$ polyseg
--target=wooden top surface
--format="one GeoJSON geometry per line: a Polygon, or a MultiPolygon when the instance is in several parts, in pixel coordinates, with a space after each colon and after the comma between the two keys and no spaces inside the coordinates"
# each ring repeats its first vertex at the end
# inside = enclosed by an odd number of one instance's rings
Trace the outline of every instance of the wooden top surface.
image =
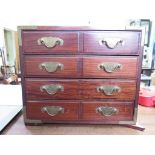
{"type": "Polygon", "coordinates": [[[18,26],[18,30],[75,30],[80,31],[84,30],[82,31],[89,30],[87,31],[91,30],[95,30],[93,31],[98,30],[113,31],[117,31],[115,30],[120,31],[139,31],[139,32],[143,30],[139,29],[125,29],[125,27],[123,28],[118,29],[117,27],[115,28],[111,28],[111,27],[107,29],[107,27],[101,26],[38,26],[28,25],[30,26],[26,25],[28,26],[18,26]]]}

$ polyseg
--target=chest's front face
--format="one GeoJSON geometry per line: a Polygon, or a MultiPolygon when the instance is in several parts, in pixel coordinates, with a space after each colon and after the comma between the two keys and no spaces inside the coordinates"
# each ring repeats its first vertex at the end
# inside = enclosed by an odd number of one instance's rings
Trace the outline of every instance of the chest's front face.
{"type": "Polygon", "coordinates": [[[141,31],[132,31],[118,30],[108,31],[95,28],[77,27],[37,27],[34,29],[27,27],[20,29],[20,47],[21,61],[22,77],[23,99],[25,114],[25,123],[81,123],[104,124],[134,124],[136,120],[137,103],[140,79],[139,81],[140,73],[142,52],[141,51],[141,31]]]}

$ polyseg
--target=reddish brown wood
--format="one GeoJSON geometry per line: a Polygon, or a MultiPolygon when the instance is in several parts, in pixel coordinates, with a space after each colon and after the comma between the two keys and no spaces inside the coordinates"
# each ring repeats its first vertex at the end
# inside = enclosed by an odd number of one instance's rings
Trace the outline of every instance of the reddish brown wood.
{"type": "Polygon", "coordinates": [[[62,101],[55,101],[53,102],[49,101],[51,102],[43,101],[44,102],[40,101],[41,102],[36,101],[38,102],[27,102],[27,118],[30,119],[48,120],[77,120],[78,118],[79,104],[78,102],[62,101]],[[50,116],[47,112],[42,112],[41,108],[46,107],[47,106],[59,106],[63,108],[64,108],[64,113],[58,113],[58,114],[54,116],[50,116]]]}
{"type": "Polygon", "coordinates": [[[44,31],[40,32],[24,31],[22,34],[23,48],[23,52],[28,53],[34,54],[36,53],[53,54],[51,53],[58,54],[66,53],[71,54],[71,53],[73,54],[77,53],[78,49],[78,33],[62,32],[60,32],[44,31]],[[61,46],[58,45],[52,48],[48,48],[44,45],[38,45],[38,39],[42,38],[43,37],[58,37],[64,40],[64,44],[61,46]]]}
{"type": "Polygon", "coordinates": [[[125,56],[97,56],[93,57],[84,57],[83,60],[83,75],[84,77],[95,78],[136,78],[137,70],[137,68],[136,70],[138,64],[137,63],[137,57],[127,56],[123,57],[125,56]],[[122,69],[121,70],[113,71],[112,73],[106,72],[103,68],[103,70],[98,68],[98,65],[105,62],[112,63],[118,63],[122,65],[122,69]]]}
{"type": "Polygon", "coordinates": [[[88,101],[84,102],[83,101],[82,108],[83,113],[82,118],[84,120],[91,120],[108,121],[122,121],[126,120],[131,121],[133,118],[133,103],[131,102],[101,102],[97,101],[93,102],[86,102],[88,101]],[[114,114],[111,116],[105,116],[100,113],[96,112],[96,108],[101,107],[99,106],[108,107],[113,107],[118,109],[118,113],[114,114]]]}
{"type": "Polygon", "coordinates": [[[124,100],[133,100],[135,99],[136,87],[136,81],[132,80],[121,80],[114,79],[110,80],[83,80],[81,83],[81,89],[82,93],[81,93],[83,98],[86,99],[107,99],[124,100]],[[102,86],[107,86],[105,85],[115,86],[119,86],[121,88],[121,92],[116,92],[109,96],[104,94],[105,93],[99,92],[97,91],[97,87],[102,86]]]}
{"type": "Polygon", "coordinates": [[[112,28],[108,29],[105,30],[105,26],[101,25],[103,26],[97,25],[99,26],[48,26],[42,25],[40,26],[18,26],[19,29],[25,30],[40,31],[45,30],[45,31],[49,30],[56,31],[63,31],[61,30],[70,31],[102,31],[100,30],[105,31],[126,31],[124,32],[128,31],[137,32],[141,33],[142,30],[137,28],[138,29],[133,29],[133,30],[121,28],[122,29],[116,29],[112,28]]]}
{"type": "Polygon", "coordinates": [[[87,53],[97,53],[107,55],[137,55],[139,51],[139,34],[131,31],[132,32],[112,31],[105,31],[103,32],[96,32],[84,33],[84,52],[87,53]],[[105,38],[118,38],[123,39],[124,43],[122,44],[124,45],[118,44],[116,48],[112,49],[108,48],[105,44],[100,45],[99,43],[101,39],[102,40],[105,38]]]}
{"type": "Polygon", "coordinates": [[[20,48],[22,72],[22,79],[23,101],[26,109],[25,118],[26,121],[31,123],[40,120],[46,123],[78,123],[101,124],[119,124],[119,121],[123,120],[125,124],[131,124],[135,123],[137,114],[136,111],[137,103],[140,78],[140,71],[142,55],[141,42],[141,30],[104,30],[100,27],[52,27],[38,26],[31,28],[22,28],[21,34],[22,42],[20,48]],[[65,106],[69,109],[73,109],[75,118],[68,117],[70,112],[65,116],[67,119],[63,117],[56,119],[52,119],[48,116],[42,115],[39,108],[45,105],[60,105],[65,106]],[[102,105],[112,106],[114,105],[121,109],[120,110],[121,114],[115,118],[113,117],[106,119],[101,119],[93,113],[91,117],[91,108],[101,104],[102,105]],[[41,72],[37,67],[40,62],[46,60],[62,60],[66,67],[64,70],[65,72],[58,71],[53,74],[49,74],[45,72],[41,72]],[[121,71],[112,73],[106,73],[103,71],[96,70],[96,65],[102,61],[108,61],[112,61],[116,60],[120,63],[123,63],[123,68],[121,71]],[[37,45],[37,41],[40,37],[47,36],[51,36],[51,34],[61,38],[65,41],[63,46],[57,46],[51,49],[49,49],[43,45],[37,45]],[[123,46],[118,46],[114,49],[109,49],[104,45],[99,45],[98,41],[103,35],[107,37],[114,37],[123,38],[124,42],[123,46]],[[107,96],[101,93],[97,92],[96,87],[101,84],[116,85],[120,86],[122,90],[119,94],[115,94],[111,96],[107,96]],[[59,92],[56,94],[51,96],[45,92],[40,92],[40,85],[55,84],[61,84],[65,87],[64,92],[59,92]],[[86,120],[83,116],[86,115],[86,120]],[[77,78],[74,81],[73,78],[77,78]],[[102,80],[98,78],[103,78],[102,80]]]}
{"type": "Polygon", "coordinates": [[[65,57],[51,56],[25,56],[25,75],[26,77],[30,76],[43,77],[67,77],[74,78],[79,77],[78,68],[79,59],[76,57],[65,57]],[[63,70],[59,69],[54,72],[48,72],[44,69],[40,69],[39,66],[42,62],[43,63],[46,62],[58,62],[64,65],[63,70]]]}
{"type": "Polygon", "coordinates": [[[78,84],[78,80],[66,80],[42,79],[26,79],[25,84],[26,90],[26,94],[27,100],[43,100],[63,99],[79,99],[79,93],[78,84]],[[56,94],[52,95],[49,94],[45,91],[42,92],[40,89],[41,86],[46,85],[51,85],[53,84],[59,84],[64,87],[64,91],[58,91],[56,94]]]}

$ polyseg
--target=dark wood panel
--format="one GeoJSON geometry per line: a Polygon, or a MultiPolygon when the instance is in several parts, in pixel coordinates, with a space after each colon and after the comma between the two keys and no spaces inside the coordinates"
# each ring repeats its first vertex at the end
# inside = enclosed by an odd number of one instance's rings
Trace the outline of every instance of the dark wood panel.
{"type": "Polygon", "coordinates": [[[139,54],[140,43],[139,39],[140,39],[139,33],[134,32],[116,31],[106,31],[102,32],[92,32],[84,33],[84,52],[87,53],[96,53],[108,55],[119,55],[117,54],[124,55],[135,55],[139,54]],[[117,44],[117,41],[115,45],[116,45],[114,48],[110,48],[107,46],[107,42],[108,42],[109,45],[110,43],[109,41],[106,42],[103,41],[108,39],[111,38],[115,39],[116,37],[119,41],[119,39],[123,41],[123,43],[119,43],[117,44]]]}
{"type": "Polygon", "coordinates": [[[25,76],[34,76],[53,77],[72,77],[74,78],[79,76],[78,70],[78,66],[79,60],[77,57],[69,57],[47,56],[25,56],[25,76]],[[60,68],[53,72],[49,72],[45,69],[39,68],[40,64],[47,62],[45,63],[54,62],[61,63],[63,65],[62,69],[60,68]]]}
{"type": "Polygon", "coordinates": [[[81,92],[82,98],[87,99],[108,99],[125,100],[133,100],[135,99],[136,87],[136,81],[132,80],[124,80],[111,79],[107,80],[85,80],[81,81],[81,92]],[[116,86],[120,87],[121,91],[119,92],[113,92],[112,95],[107,95],[103,92],[98,92],[96,88],[101,86],[116,86]]]}
{"type": "Polygon", "coordinates": [[[75,54],[78,50],[78,33],[65,32],[61,32],[45,31],[37,32],[39,31],[34,32],[36,31],[30,32],[32,31],[25,31],[22,33],[23,51],[23,52],[28,53],[52,53],[56,54],[69,53],[73,53],[75,54]],[[63,40],[63,44],[62,46],[58,45],[52,48],[48,48],[44,45],[38,45],[38,39],[42,38],[43,37],[58,37],[62,39],[63,40]]]}
{"type": "Polygon", "coordinates": [[[60,101],[48,102],[44,101],[42,102],[27,102],[26,112],[27,112],[26,116],[28,119],[32,119],[47,120],[76,120],[78,119],[79,103],[77,102],[64,101],[60,101]],[[58,106],[64,109],[64,111],[62,112],[60,112],[54,116],[49,115],[48,113],[43,111],[42,108],[45,107],[52,107],[54,106],[58,106]]]}
{"type": "Polygon", "coordinates": [[[133,56],[128,57],[118,56],[106,56],[108,57],[102,56],[96,56],[94,57],[84,57],[83,60],[83,76],[91,78],[91,77],[96,78],[136,78],[137,68],[137,64],[138,58],[136,57],[131,57],[133,56]],[[122,66],[121,69],[119,69],[115,71],[111,72],[107,72],[104,68],[102,69],[100,69],[99,65],[103,63],[116,63],[121,65],[122,66]]]}
{"type": "Polygon", "coordinates": [[[134,106],[132,102],[101,102],[97,101],[93,102],[89,102],[85,101],[87,102],[81,102],[83,103],[82,106],[82,119],[85,120],[108,121],[129,121],[133,120],[133,106],[134,106]],[[117,109],[118,111],[110,116],[105,116],[104,114],[100,113],[96,110],[99,107],[112,107],[117,109]]]}
{"type": "Polygon", "coordinates": [[[48,80],[41,78],[43,79],[26,79],[25,82],[26,92],[26,96],[28,100],[41,100],[45,99],[49,100],[56,99],[79,99],[79,89],[78,80],[60,80],[54,79],[48,80]],[[45,90],[43,91],[42,92],[40,87],[44,85],[59,85],[63,86],[64,90],[62,91],[57,91],[57,93],[53,94],[48,94],[45,90]]]}

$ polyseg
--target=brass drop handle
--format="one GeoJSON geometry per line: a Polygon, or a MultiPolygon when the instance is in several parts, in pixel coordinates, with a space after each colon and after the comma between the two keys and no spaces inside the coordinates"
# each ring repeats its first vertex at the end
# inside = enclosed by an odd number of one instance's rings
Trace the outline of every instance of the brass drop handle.
{"type": "Polygon", "coordinates": [[[62,85],[56,84],[53,84],[49,85],[44,85],[40,86],[40,91],[43,92],[44,91],[50,95],[53,95],[59,92],[60,91],[64,91],[64,87],[62,85]]]}
{"type": "Polygon", "coordinates": [[[64,42],[63,39],[56,37],[43,37],[39,39],[38,39],[37,43],[38,41],[38,45],[43,45],[47,47],[48,48],[53,48],[58,45],[61,46],[65,43],[64,42]]]}
{"type": "Polygon", "coordinates": [[[118,86],[108,85],[104,85],[106,86],[101,86],[97,87],[97,92],[99,92],[103,93],[108,96],[114,95],[114,93],[117,93],[121,92],[121,88],[118,86]]]}
{"type": "Polygon", "coordinates": [[[99,70],[103,70],[109,73],[110,73],[121,70],[123,67],[123,65],[118,63],[109,62],[106,62],[99,64],[98,67],[99,70]]]}
{"type": "Polygon", "coordinates": [[[40,64],[39,63],[39,68],[44,70],[44,68],[47,72],[51,73],[56,72],[59,68],[59,70],[63,70],[64,69],[64,65],[62,63],[56,62],[44,62],[40,64]]]}
{"type": "Polygon", "coordinates": [[[119,110],[117,108],[113,107],[99,106],[101,107],[97,107],[96,109],[96,113],[100,113],[102,116],[108,116],[106,117],[111,116],[119,112],[119,110]]]}
{"type": "Polygon", "coordinates": [[[100,46],[101,45],[105,44],[108,48],[112,49],[116,48],[119,44],[121,45],[125,44],[124,43],[123,39],[119,38],[104,38],[100,40],[99,41],[100,46]]]}
{"type": "Polygon", "coordinates": [[[54,116],[60,113],[64,113],[64,108],[60,106],[46,106],[42,108],[41,111],[45,113],[45,111],[48,115],[53,116],[54,116]]]}

